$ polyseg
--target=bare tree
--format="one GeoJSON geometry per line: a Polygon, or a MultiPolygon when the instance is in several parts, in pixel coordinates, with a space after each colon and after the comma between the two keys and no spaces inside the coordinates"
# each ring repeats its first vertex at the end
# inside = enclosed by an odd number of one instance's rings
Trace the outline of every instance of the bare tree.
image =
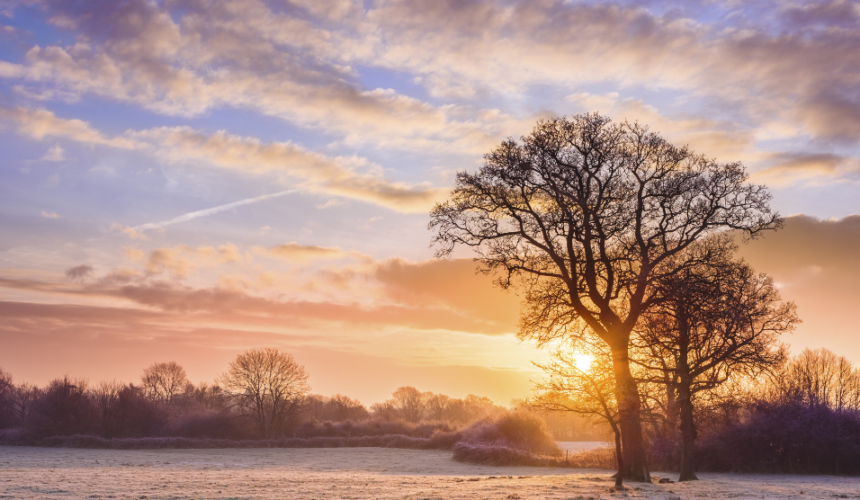
{"type": "Polygon", "coordinates": [[[618,470],[616,477],[616,486],[623,486],[623,461],[622,436],[619,424],[618,406],[615,396],[615,382],[613,374],[611,354],[605,349],[592,349],[593,360],[588,367],[582,367],[578,354],[573,354],[570,349],[558,348],[552,352],[550,363],[536,365],[549,375],[549,379],[542,383],[536,384],[537,395],[527,400],[526,404],[530,409],[554,412],[569,412],[599,419],[609,425],[613,432],[618,470]]]}
{"type": "Polygon", "coordinates": [[[310,395],[305,398],[304,413],[312,419],[318,421],[330,421],[334,422],[343,421],[358,421],[367,419],[370,415],[366,407],[357,400],[341,394],[336,394],[331,397],[327,397],[320,395],[310,395]]]}
{"type": "Polygon", "coordinates": [[[219,383],[232,397],[240,411],[254,419],[261,436],[265,438],[281,434],[301,410],[306,396],[311,389],[307,382],[308,376],[303,366],[299,365],[290,354],[271,348],[252,349],[239,355],[230,363],[228,371],[219,377],[219,383]]]}
{"type": "Polygon", "coordinates": [[[693,455],[696,430],[694,418],[694,401],[697,394],[717,388],[736,374],[755,376],[782,363],[786,354],[778,339],[781,334],[792,331],[799,321],[792,303],[783,303],[771,277],[754,272],[747,264],[732,259],[736,247],[728,235],[718,235],[693,245],[674,258],[699,264],[662,277],[656,286],[663,299],[643,314],[633,342],[652,355],[635,361],[658,375],[651,381],[665,383],[676,396],[680,419],[681,447],[680,481],[696,480],[693,455]]]}
{"type": "Polygon", "coordinates": [[[14,387],[10,394],[11,409],[15,425],[21,426],[25,425],[32,412],[34,403],[40,395],[40,389],[32,384],[27,383],[23,383],[14,387]]]}
{"type": "Polygon", "coordinates": [[[336,394],[328,400],[329,411],[332,416],[332,420],[339,421],[356,421],[363,420],[369,417],[369,413],[366,407],[360,401],[341,394],[336,394]]]}
{"type": "Polygon", "coordinates": [[[429,395],[426,399],[426,412],[429,419],[437,421],[450,421],[451,417],[450,412],[452,400],[448,395],[429,393],[429,395]]]}
{"type": "Polygon", "coordinates": [[[844,357],[822,348],[814,350],[806,349],[792,358],[774,373],[772,382],[767,389],[772,393],[764,395],[766,399],[788,401],[800,401],[810,406],[824,405],[839,411],[846,410],[860,410],[860,368],[856,368],[844,357]]]}
{"type": "Polygon", "coordinates": [[[402,417],[407,421],[412,423],[416,423],[420,421],[424,415],[426,395],[413,387],[406,386],[399,388],[392,394],[395,406],[402,417]]]}
{"type": "Polygon", "coordinates": [[[486,155],[483,166],[476,174],[458,173],[455,189],[449,200],[432,208],[429,228],[434,231],[438,257],[447,257],[459,244],[475,249],[482,270],[497,274],[500,287],[520,286],[526,289],[532,315],[520,332],[520,337],[542,343],[565,333],[564,325],[578,318],[587,324],[591,333],[607,344],[612,354],[627,477],[639,481],[649,480],[640,415],[640,400],[636,383],[630,371],[629,340],[641,314],[655,303],[654,282],[660,273],[672,274],[679,269],[667,269],[666,261],[705,236],[726,229],[737,229],[751,236],[780,225],[781,219],[768,206],[770,195],[763,186],[746,184],[747,176],[741,163],[720,164],[672,144],[638,123],[614,123],[596,113],[539,122],[531,134],[518,143],[511,138],[486,155]]]}
{"type": "Polygon", "coordinates": [[[189,383],[184,368],[175,362],[169,362],[155,363],[145,369],[141,379],[145,394],[151,399],[170,404],[177,395],[182,393],[189,383]]]}
{"type": "Polygon", "coordinates": [[[11,374],[0,368],[0,428],[5,427],[12,423],[14,421],[12,405],[13,393],[15,388],[11,374]]]}

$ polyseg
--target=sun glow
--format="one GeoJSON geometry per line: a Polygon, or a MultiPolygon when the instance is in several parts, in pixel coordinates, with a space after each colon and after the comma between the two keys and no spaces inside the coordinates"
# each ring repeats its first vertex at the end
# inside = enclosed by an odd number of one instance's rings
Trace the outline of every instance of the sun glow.
{"type": "Polygon", "coordinates": [[[594,360],[594,356],[590,354],[578,353],[574,353],[571,357],[575,367],[579,370],[585,372],[589,370],[594,360]]]}

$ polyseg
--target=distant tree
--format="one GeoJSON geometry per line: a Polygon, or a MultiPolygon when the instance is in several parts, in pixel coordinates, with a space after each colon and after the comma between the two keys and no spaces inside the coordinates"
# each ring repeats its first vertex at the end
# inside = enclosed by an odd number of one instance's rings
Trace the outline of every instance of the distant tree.
{"type": "Polygon", "coordinates": [[[452,398],[443,394],[428,393],[425,403],[427,417],[431,420],[438,421],[451,421],[451,414],[452,398]]]}
{"type": "Polygon", "coordinates": [[[94,413],[92,405],[87,393],[87,382],[83,380],[71,380],[67,376],[50,382],[44,390],[39,393],[33,404],[32,410],[28,423],[37,433],[44,436],[61,435],[84,434],[91,430],[93,424],[94,413]]]}
{"type": "Polygon", "coordinates": [[[396,389],[392,395],[395,403],[395,407],[403,419],[411,423],[416,423],[420,421],[424,415],[425,405],[425,395],[413,387],[406,386],[396,389]]]}
{"type": "Polygon", "coordinates": [[[309,395],[305,401],[305,412],[307,416],[316,421],[329,421],[333,422],[346,421],[360,421],[369,418],[370,414],[365,406],[359,401],[340,394],[337,394],[331,397],[327,397],[320,395],[309,395]]]}
{"type": "Polygon", "coordinates": [[[32,412],[34,403],[39,397],[41,393],[40,388],[28,383],[22,383],[14,387],[10,394],[10,402],[13,421],[16,426],[25,426],[32,412]]]}
{"type": "Polygon", "coordinates": [[[123,437],[136,437],[148,435],[163,418],[161,407],[144,396],[141,389],[130,384],[124,384],[113,380],[99,383],[90,390],[90,398],[94,407],[97,430],[100,435],[110,438],[123,437]]]}
{"type": "Polygon", "coordinates": [[[374,418],[387,421],[394,421],[399,420],[401,416],[394,400],[390,399],[380,403],[373,403],[370,408],[374,418]]]}
{"type": "Polygon", "coordinates": [[[14,414],[12,404],[14,390],[15,388],[11,374],[0,368],[0,428],[7,427],[13,424],[14,419],[13,414],[14,414]]]}
{"type": "MultiPolygon", "coordinates": [[[[677,398],[680,422],[681,440],[680,481],[696,480],[693,452],[696,435],[694,401],[699,393],[711,391],[725,383],[736,374],[755,376],[779,365],[784,359],[784,349],[779,342],[780,335],[792,331],[799,321],[794,304],[782,302],[778,291],[771,278],[754,272],[746,263],[732,259],[736,247],[727,234],[709,238],[689,247],[675,258],[699,264],[666,274],[657,282],[656,289],[662,299],[642,315],[633,343],[650,352],[651,356],[633,361],[658,375],[651,381],[666,383],[677,398]]],[[[672,269],[679,267],[670,263],[672,269]]]]}
{"type": "Polygon", "coordinates": [[[366,407],[357,400],[340,394],[336,394],[329,399],[327,411],[331,416],[331,420],[336,421],[358,421],[366,419],[370,416],[366,407]]]}
{"type": "Polygon", "coordinates": [[[231,397],[238,409],[254,420],[261,436],[265,438],[281,435],[299,413],[310,388],[307,382],[308,375],[303,366],[299,365],[290,354],[279,351],[273,348],[252,349],[239,355],[230,363],[228,371],[219,377],[219,383],[231,397]]]}
{"type": "Polygon", "coordinates": [[[776,402],[801,402],[809,406],[826,406],[838,411],[849,410],[860,411],[860,370],[844,357],[822,348],[816,350],[806,349],[775,371],[765,397],[776,402]]]}
{"type": "Polygon", "coordinates": [[[576,318],[587,323],[590,334],[605,342],[612,354],[627,477],[640,481],[649,480],[640,415],[640,396],[629,365],[630,338],[641,315],[655,303],[654,285],[659,273],[672,273],[688,265],[678,261],[679,269],[666,269],[668,260],[707,235],[733,228],[751,236],[781,224],[781,218],[769,210],[770,195],[763,186],[749,185],[741,163],[722,164],[674,145],[638,123],[612,123],[608,117],[589,114],[538,122],[533,132],[519,143],[510,138],[485,156],[482,168],[474,174],[459,172],[451,199],[432,208],[429,228],[436,232],[433,240],[439,257],[448,257],[459,244],[475,249],[481,270],[497,275],[500,287],[520,286],[526,290],[527,312],[519,338],[536,340],[540,344],[565,333],[563,326],[576,318]]]}
{"type": "Polygon", "coordinates": [[[170,404],[177,395],[182,393],[188,384],[188,380],[184,368],[175,362],[169,362],[155,363],[145,369],[141,379],[142,385],[146,395],[151,399],[170,404]]]}

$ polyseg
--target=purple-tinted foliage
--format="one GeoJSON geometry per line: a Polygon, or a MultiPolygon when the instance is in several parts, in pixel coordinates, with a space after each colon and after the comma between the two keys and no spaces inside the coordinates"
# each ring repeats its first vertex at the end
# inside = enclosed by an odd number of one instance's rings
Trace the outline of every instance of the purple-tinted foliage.
{"type": "Polygon", "coordinates": [[[413,437],[428,438],[438,432],[453,432],[454,430],[451,426],[445,423],[434,422],[426,423],[411,423],[404,421],[395,421],[372,419],[373,420],[332,422],[307,422],[298,426],[291,434],[295,437],[309,438],[314,437],[340,437],[363,436],[402,435],[413,437]]]}
{"type": "Polygon", "coordinates": [[[15,445],[66,448],[131,449],[197,449],[220,448],[329,448],[352,447],[371,447],[417,449],[451,449],[457,438],[456,433],[444,434],[435,434],[430,438],[419,438],[401,435],[362,436],[358,437],[327,437],[235,440],[212,438],[158,437],[140,438],[120,438],[110,439],[89,435],[58,436],[43,438],[39,438],[17,429],[0,431],[0,445],[15,445]]]}
{"type": "Polygon", "coordinates": [[[561,452],[543,420],[534,415],[521,412],[513,412],[494,419],[486,419],[472,425],[463,430],[463,441],[472,444],[489,445],[520,450],[528,453],[558,456],[561,452]]]}
{"type": "Polygon", "coordinates": [[[852,410],[840,410],[821,405],[811,405],[795,401],[775,403],[759,403],[751,408],[747,417],[739,421],[708,433],[700,439],[697,448],[697,465],[700,470],[717,471],[860,475],[860,413],[852,410]]]}

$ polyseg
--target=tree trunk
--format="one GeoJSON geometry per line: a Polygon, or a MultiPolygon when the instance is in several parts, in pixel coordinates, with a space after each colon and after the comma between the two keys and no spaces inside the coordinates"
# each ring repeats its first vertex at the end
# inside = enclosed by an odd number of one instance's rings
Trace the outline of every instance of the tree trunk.
{"type": "Polygon", "coordinates": [[[637,386],[630,370],[627,342],[622,347],[612,349],[613,366],[616,383],[616,396],[619,414],[619,426],[621,430],[623,446],[624,477],[632,481],[641,482],[650,482],[650,475],[647,464],[644,439],[641,425],[640,406],[640,400],[637,386]]]}
{"type": "Polygon", "coordinates": [[[623,453],[620,430],[617,427],[613,426],[615,440],[615,444],[617,468],[617,472],[615,476],[615,487],[619,489],[623,487],[624,468],[623,453]]]}
{"type": "Polygon", "coordinates": [[[680,423],[682,443],[681,450],[680,476],[678,481],[689,481],[698,479],[695,473],[694,458],[694,444],[696,436],[696,431],[693,416],[693,407],[689,385],[689,381],[682,381],[679,386],[680,423]]]}

